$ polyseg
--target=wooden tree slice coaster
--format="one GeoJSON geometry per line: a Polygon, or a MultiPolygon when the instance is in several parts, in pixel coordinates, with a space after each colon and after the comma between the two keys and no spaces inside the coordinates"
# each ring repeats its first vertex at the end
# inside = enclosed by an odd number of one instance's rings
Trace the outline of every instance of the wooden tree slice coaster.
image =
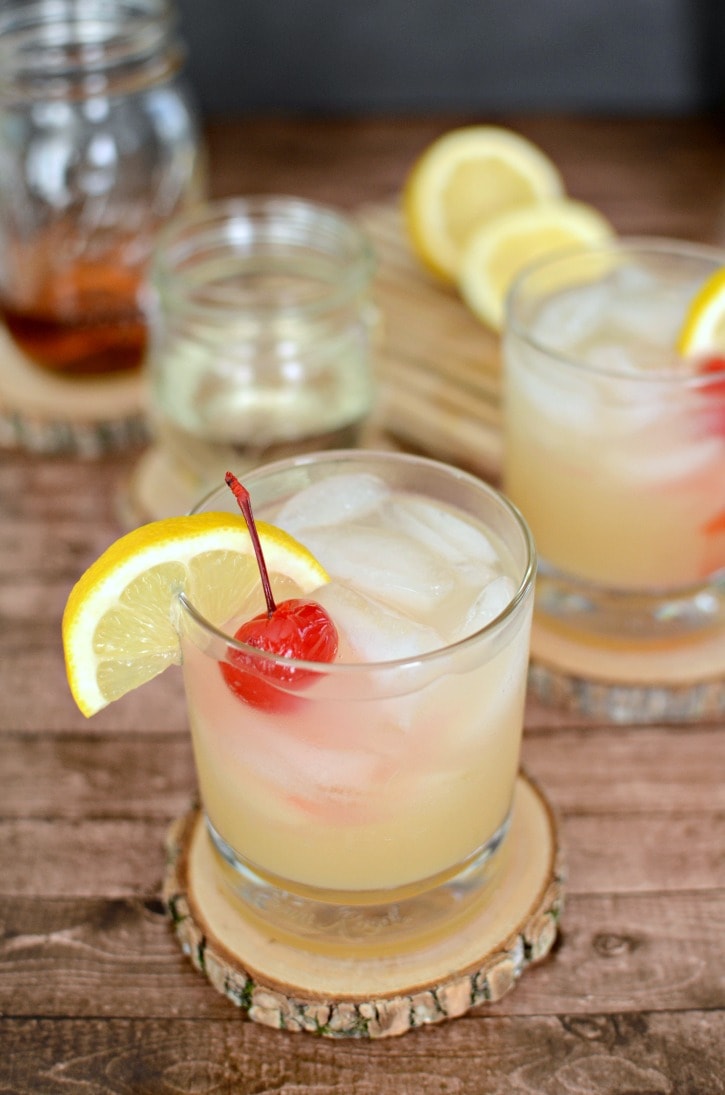
{"type": "Polygon", "coordinates": [[[5,330],[0,326],[0,448],[26,450],[38,453],[70,453],[92,458],[111,452],[140,445],[148,439],[143,378],[140,372],[85,378],[55,376],[29,361],[19,352],[5,330]]]}
{"type": "Polygon", "coordinates": [[[473,1007],[497,1000],[513,986],[526,967],[547,955],[554,942],[563,902],[563,883],[554,818],[544,796],[525,776],[518,777],[511,826],[505,847],[508,855],[488,904],[448,937],[421,949],[383,958],[349,958],[309,953],[278,939],[244,918],[217,877],[210,841],[201,812],[195,809],[172,825],[167,838],[168,863],[163,895],[182,949],[216,989],[245,1011],[253,1021],[280,1029],[309,1032],[331,1037],[386,1037],[462,1015],[473,1007]]]}
{"type": "Polygon", "coordinates": [[[543,702],[566,707],[575,712],[620,723],[693,722],[721,716],[725,711],[725,634],[711,634],[666,647],[661,644],[608,645],[576,641],[535,619],[532,633],[529,681],[532,689],[543,702]]]}

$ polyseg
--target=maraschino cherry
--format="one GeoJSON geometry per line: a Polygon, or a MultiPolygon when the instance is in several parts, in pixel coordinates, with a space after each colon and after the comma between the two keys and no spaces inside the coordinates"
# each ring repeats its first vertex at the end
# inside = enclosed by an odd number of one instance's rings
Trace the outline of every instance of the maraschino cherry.
{"type": "MultiPolygon", "coordinates": [[[[703,394],[710,402],[706,410],[707,432],[725,436],[725,379],[720,378],[705,382],[702,389],[703,394]]],[[[725,355],[713,354],[704,357],[699,361],[697,371],[700,375],[719,374],[725,373],[725,355]]]]}
{"type": "MultiPolygon", "coordinates": [[[[265,611],[242,624],[235,633],[234,639],[265,652],[290,659],[330,663],[334,660],[338,647],[338,634],[333,622],[323,607],[315,602],[297,598],[289,599],[276,604],[272,592],[269,577],[253,515],[248,491],[231,472],[226,472],[225,480],[235,497],[247,524],[259,569],[267,607],[265,611]]],[[[237,697],[254,707],[271,712],[288,710],[299,702],[297,698],[278,686],[296,690],[305,688],[314,677],[312,671],[282,664],[267,658],[257,658],[252,654],[231,647],[228,652],[229,663],[221,663],[221,671],[228,686],[237,697]]]]}

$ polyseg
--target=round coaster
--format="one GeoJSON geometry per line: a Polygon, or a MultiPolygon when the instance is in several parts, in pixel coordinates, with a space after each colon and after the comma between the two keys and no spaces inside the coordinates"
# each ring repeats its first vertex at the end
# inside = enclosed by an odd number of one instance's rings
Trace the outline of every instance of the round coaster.
{"type": "MultiPolygon", "coordinates": [[[[239,474],[243,473],[246,459],[243,453],[220,449],[218,465],[212,474],[201,466],[194,471],[193,460],[182,462],[174,459],[173,454],[159,441],[149,446],[140,457],[126,484],[120,508],[120,517],[124,524],[131,527],[150,521],[186,513],[210,491],[223,483],[224,470],[230,466],[239,474]]],[[[357,448],[399,450],[394,441],[386,435],[378,417],[372,414],[370,419],[362,426],[356,441],[357,448]]],[[[298,451],[304,451],[304,442],[298,451]]],[[[291,450],[285,455],[293,455],[291,450]]]]}
{"type": "Polygon", "coordinates": [[[148,439],[144,406],[144,383],[140,372],[84,378],[70,378],[53,375],[29,361],[21,354],[4,329],[0,326],[0,448],[22,448],[37,453],[72,453],[87,457],[96,457],[106,453],[139,445],[148,439]]]}
{"type": "Polygon", "coordinates": [[[448,936],[419,949],[383,958],[348,958],[307,952],[280,940],[245,919],[218,880],[203,815],[195,809],[172,825],[166,842],[169,856],[163,895],[183,950],[214,987],[246,1012],[253,1021],[280,1029],[309,1032],[330,1037],[386,1037],[464,1014],[469,1008],[497,1000],[510,989],[528,965],[544,957],[552,948],[563,903],[563,881],[553,814],[541,791],[525,775],[518,776],[505,864],[488,904],[448,936]]]}
{"type": "MultiPolygon", "coordinates": [[[[155,520],[185,514],[211,490],[210,484],[172,460],[170,454],[157,443],[152,443],[141,455],[124,486],[123,493],[119,503],[120,517],[123,524],[130,528],[155,520]]],[[[217,481],[220,485],[224,481],[221,475],[217,481]]]]}
{"type": "Polygon", "coordinates": [[[543,702],[566,707],[575,712],[620,723],[640,723],[697,721],[720,716],[725,712],[725,634],[710,634],[667,645],[660,643],[633,643],[577,642],[573,637],[549,628],[535,617],[531,640],[531,663],[529,677],[531,688],[543,702]]]}

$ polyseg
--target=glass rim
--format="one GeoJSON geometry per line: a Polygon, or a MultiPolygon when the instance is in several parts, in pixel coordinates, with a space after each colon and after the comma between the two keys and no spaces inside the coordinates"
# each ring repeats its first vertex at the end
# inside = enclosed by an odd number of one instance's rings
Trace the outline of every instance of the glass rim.
{"type": "Polygon", "coordinates": [[[237,315],[292,316],[328,313],[361,292],[371,281],[376,265],[376,256],[371,242],[364,230],[347,211],[288,193],[237,196],[203,201],[175,216],[159,233],[150,270],[150,283],[165,300],[191,310],[195,316],[215,317],[233,308],[237,315]],[[272,223],[277,218],[277,230],[269,238],[275,245],[288,247],[291,254],[306,245],[313,247],[320,256],[340,261],[339,276],[313,297],[302,301],[246,304],[221,292],[216,300],[207,287],[204,301],[193,299],[198,286],[189,287],[187,276],[195,256],[202,255],[205,247],[225,248],[242,259],[254,253],[253,227],[272,223]],[[324,240],[339,238],[349,250],[349,257],[324,248],[324,240]]]}
{"type": "Polygon", "coordinates": [[[688,261],[700,261],[712,266],[712,272],[719,267],[725,267],[725,251],[717,246],[704,243],[696,243],[665,237],[621,236],[604,242],[563,247],[530,262],[516,275],[506,294],[503,336],[514,334],[530,347],[565,368],[575,370],[583,375],[639,384],[662,384],[696,390],[725,381],[725,360],[721,369],[712,370],[705,374],[668,368],[643,370],[639,372],[593,365],[564,352],[531,332],[530,325],[516,315],[516,308],[530,280],[549,268],[598,255],[637,254],[644,256],[660,256],[688,261]]]}
{"type": "Polygon", "coordinates": [[[0,12],[0,103],[6,105],[64,100],[77,101],[136,92],[172,79],[184,64],[185,51],[176,33],[177,19],[171,0],[14,0],[0,12]]]}
{"type": "MultiPolygon", "coordinates": [[[[486,637],[501,632],[518,610],[534,587],[537,565],[537,555],[532,533],[521,511],[501,491],[470,473],[435,459],[414,454],[372,450],[347,449],[308,453],[274,462],[254,469],[244,477],[245,485],[262,476],[321,462],[321,457],[337,464],[371,457],[390,463],[402,463],[452,472],[454,478],[481,490],[507,513],[522,536],[526,554],[525,565],[515,593],[502,612],[478,630],[444,646],[413,656],[378,662],[324,662],[292,659],[269,653],[239,641],[211,623],[195,607],[183,591],[179,593],[178,600],[200,629],[212,639],[223,642],[227,649],[238,651],[261,662],[308,671],[320,676],[400,670],[430,665],[470,646],[486,637]]],[[[228,489],[221,486],[207,493],[189,512],[195,513],[218,495],[228,489]]]]}
{"type": "Polygon", "coordinates": [[[87,71],[132,59],[158,46],[166,37],[176,21],[170,0],[42,0],[16,0],[0,12],[0,41],[5,40],[11,49],[3,50],[3,60],[9,62],[12,75],[51,76],[74,71],[87,71]],[[63,51],[68,46],[82,47],[82,53],[75,59],[69,58],[63,51]]]}

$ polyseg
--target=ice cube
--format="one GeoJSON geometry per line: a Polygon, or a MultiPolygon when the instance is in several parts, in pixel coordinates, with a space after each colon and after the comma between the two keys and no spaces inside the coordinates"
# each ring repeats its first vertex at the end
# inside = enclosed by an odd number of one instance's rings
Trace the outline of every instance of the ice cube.
{"type": "Polygon", "coordinates": [[[571,349],[597,329],[610,294],[605,284],[591,284],[573,289],[564,290],[546,300],[539,310],[536,318],[534,331],[538,343],[565,350],[571,349]]]}
{"type": "Polygon", "coordinates": [[[607,325],[616,326],[625,340],[629,338],[640,339],[652,346],[668,347],[675,342],[678,329],[686,309],[687,289],[679,284],[668,284],[667,280],[644,268],[622,267],[613,281],[612,299],[608,306],[607,325]]]}
{"type": "Polygon", "coordinates": [[[623,374],[633,374],[639,371],[630,346],[626,346],[619,342],[600,341],[583,350],[582,356],[586,363],[596,369],[606,373],[623,374]]]}
{"type": "Polygon", "coordinates": [[[441,647],[443,643],[436,630],[386,606],[375,599],[350,588],[332,582],[316,591],[315,598],[328,611],[345,642],[360,661],[370,663],[412,658],[441,647]]]}
{"type": "Polygon", "coordinates": [[[490,623],[503,612],[515,595],[516,587],[512,579],[506,576],[499,576],[484,586],[471,605],[463,622],[452,637],[454,641],[475,633],[490,623]]]}
{"type": "Polygon", "coordinates": [[[678,435],[674,422],[672,428],[667,434],[663,430],[658,438],[654,433],[651,438],[643,433],[640,446],[621,449],[613,446],[607,453],[603,463],[612,477],[617,476],[631,485],[664,488],[681,484],[691,477],[695,478],[707,474],[709,467],[713,470],[712,483],[718,480],[718,461],[721,457],[722,445],[720,438],[713,436],[696,439],[678,435]]]}
{"type": "Polygon", "coordinates": [[[560,376],[554,381],[547,376],[545,370],[537,368],[537,362],[532,362],[533,367],[528,369],[520,381],[526,400],[533,405],[528,413],[533,410],[539,419],[553,426],[560,426],[588,436],[596,426],[598,411],[596,389],[591,379],[584,375],[580,376],[573,372],[566,376],[565,383],[558,383],[560,376]]]}
{"type": "Polygon", "coordinates": [[[356,588],[419,618],[431,612],[454,585],[454,570],[428,548],[389,530],[378,527],[353,527],[303,529],[305,545],[331,574],[356,588]]]}
{"type": "Polygon", "coordinates": [[[381,760],[374,750],[348,747],[345,736],[338,735],[337,741],[329,745],[311,740],[308,735],[290,733],[285,722],[269,727],[268,733],[249,742],[244,763],[246,768],[252,768],[259,781],[268,780],[275,788],[301,803],[307,800],[318,812],[324,810],[330,794],[337,800],[343,800],[348,795],[363,792],[376,785],[381,760]]]}
{"type": "Polygon", "coordinates": [[[284,529],[294,536],[299,536],[304,530],[329,525],[336,525],[366,517],[378,508],[389,493],[388,487],[377,477],[368,473],[342,473],[306,487],[285,503],[275,516],[275,524],[284,529]]]}
{"type": "Polygon", "coordinates": [[[437,505],[422,498],[406,497],[390,503],[385,511],[385,523],[404,532],[413,539],[454,565],[463,564],[483,564],[494,566],[499,562],[498,555],[490,540],[483,531],[450,511],[444,511],[437,505]]]}

